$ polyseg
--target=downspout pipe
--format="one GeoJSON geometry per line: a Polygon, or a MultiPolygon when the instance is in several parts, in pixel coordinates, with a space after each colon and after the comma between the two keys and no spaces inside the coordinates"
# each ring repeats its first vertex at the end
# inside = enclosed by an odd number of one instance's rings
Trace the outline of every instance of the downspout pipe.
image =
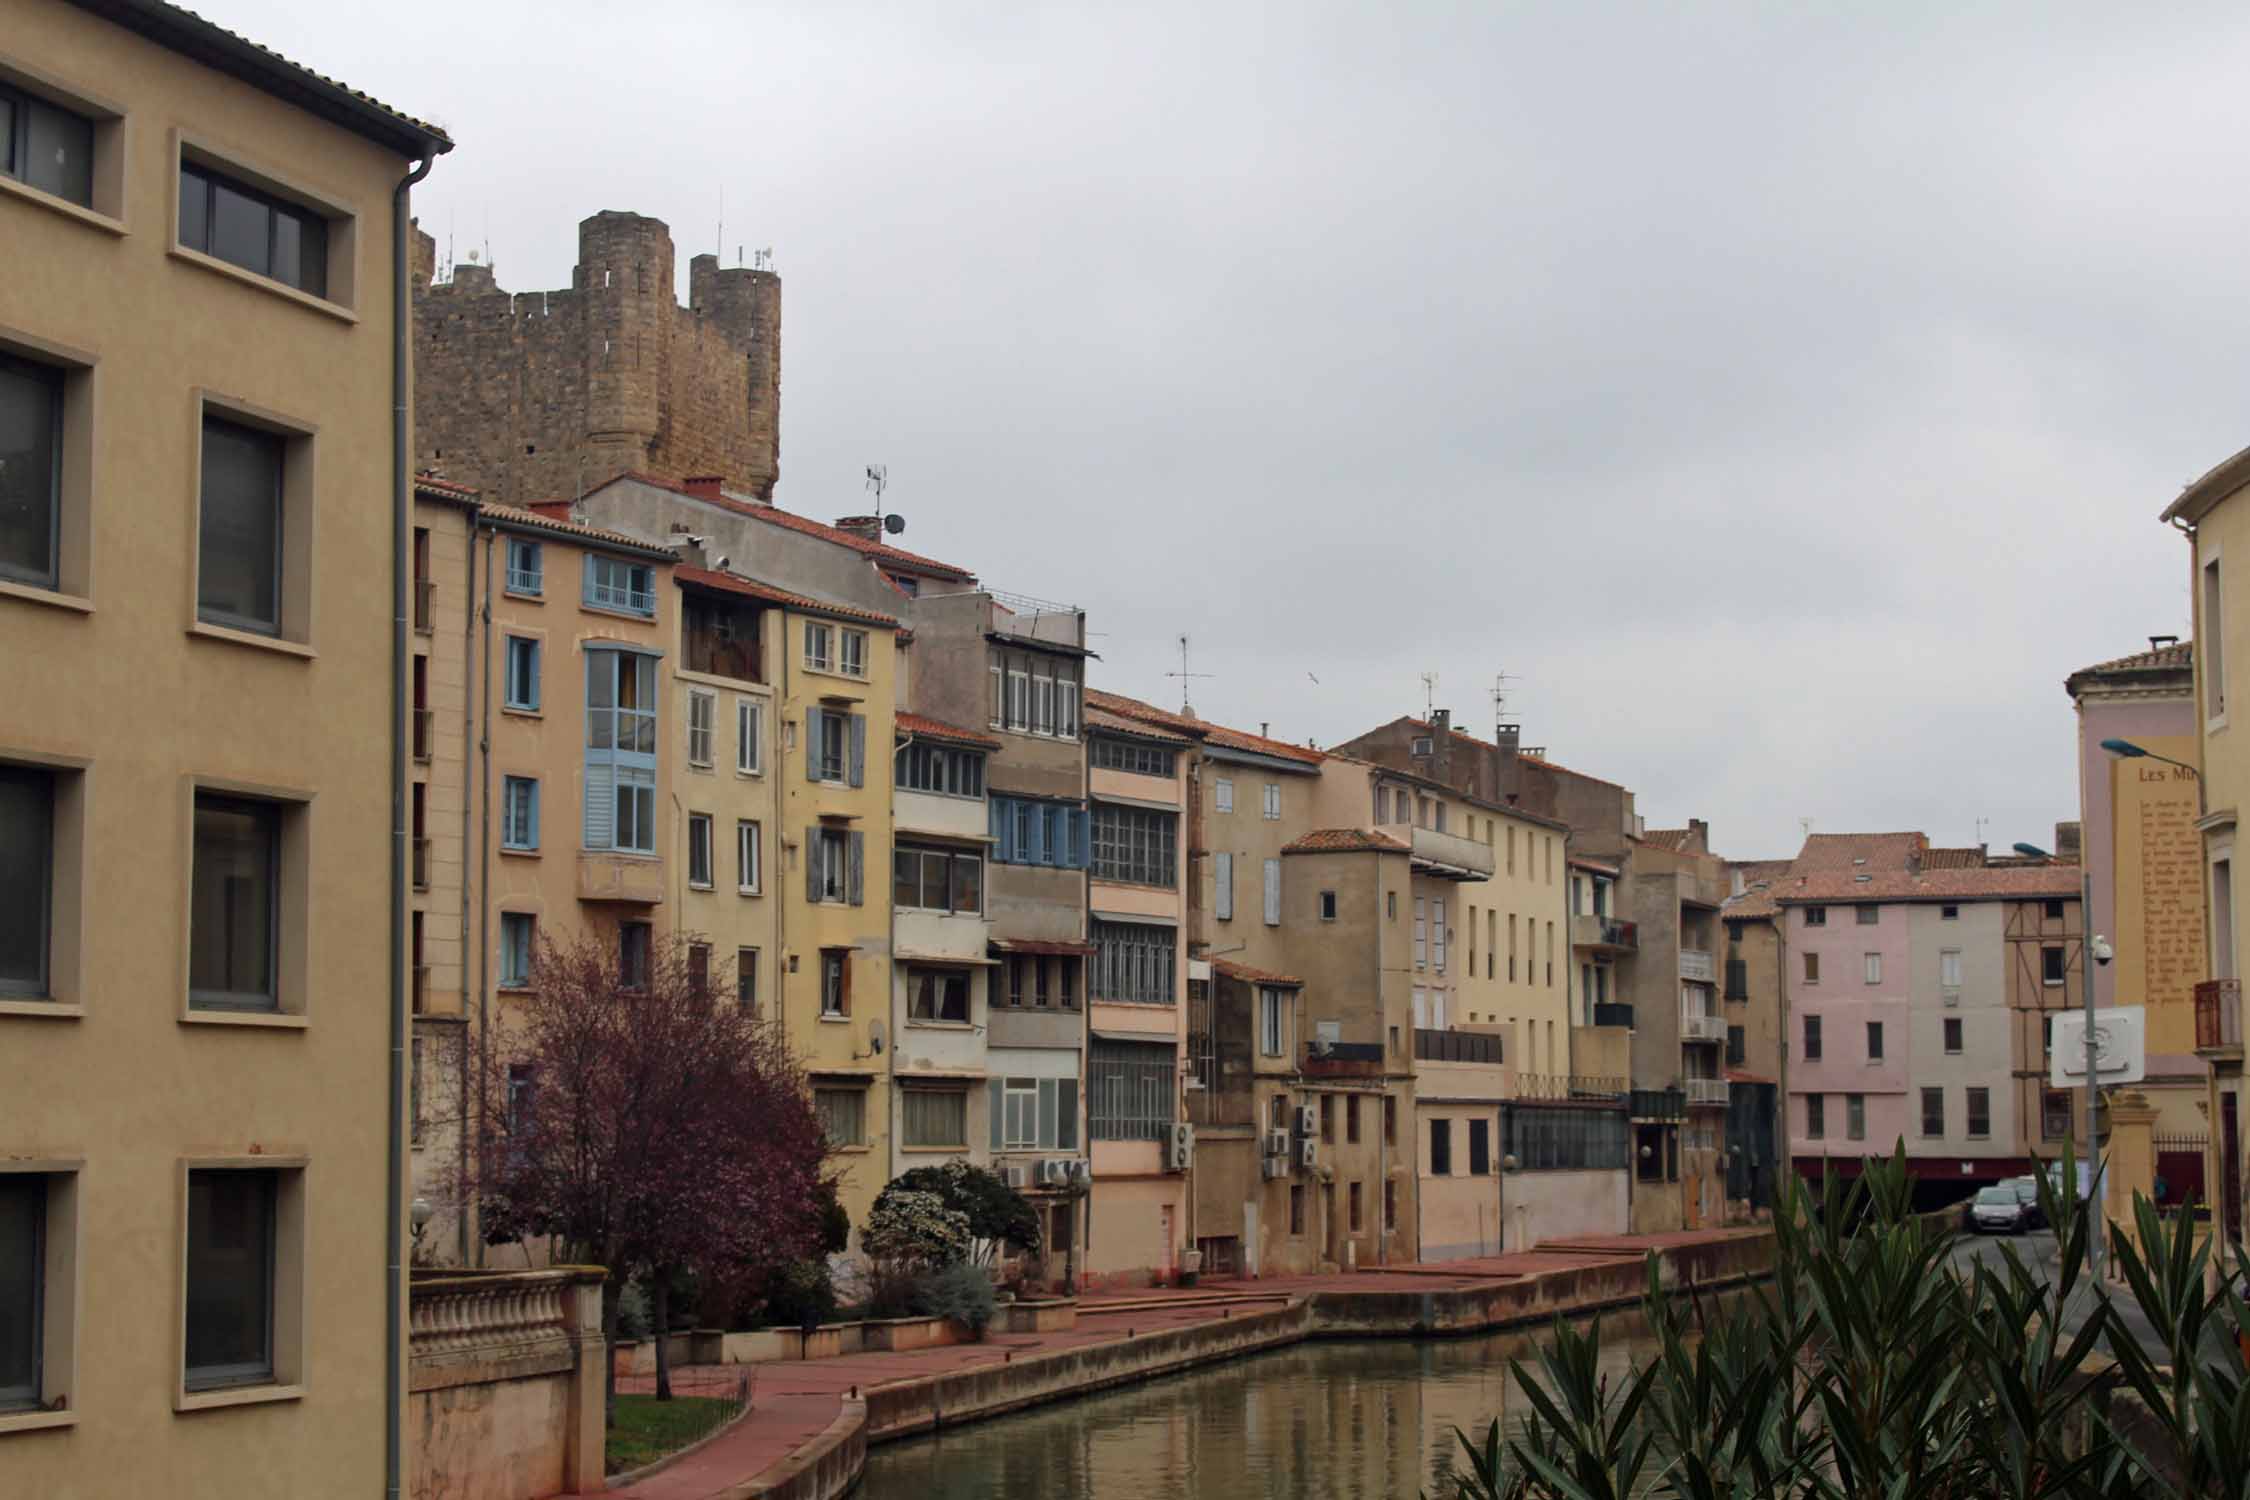
{"type": "Polygon", "coordinates": [[[392,206],[392,494],[393,609],[390,673],[390,843],[388,916],[390,1005],[386,1150],[384,1463],[386,1500],[401,1496],[403,1471],[404,1306],[407,1294],[404,1211],[406,1188],[406,1090],[409,995],[405,960],[407,844],[407,663],[410,651],[408,566],[412,484],[409,444],[411,331],[408,203],[412,187],[426,177],[434,165],[435,151],[420,158],[395,187],[392,206]]]}

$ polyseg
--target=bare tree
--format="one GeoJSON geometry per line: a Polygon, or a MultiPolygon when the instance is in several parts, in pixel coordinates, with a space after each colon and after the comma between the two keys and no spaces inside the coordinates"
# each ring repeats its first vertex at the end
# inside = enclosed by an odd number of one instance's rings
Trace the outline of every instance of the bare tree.
{"type": "MultiPolygon", "coordinates": [[[[828,1149],[799,1071],[774,1026],[737,1004],[683,935],[628,946],[615,928],[540,946],[526,996],[508,999],[476,1078],[485,1126],[471,1156],[477,1181],[463,1186],[479,1202],[488,1243],[547,1236],[560,1258],[605,1267],[604,1337],[615,1345],[620,1292],[630,1275],[645,1278],[654,1306],[658,1398],[670,1399],[670,1281],[683,1268],[725,1278],[803,1258],[818,1248],[823,1207],[822,1166],[828,1149]]],[[[605,1381],[614,1406],[614,1364],[605,1381]]]]}

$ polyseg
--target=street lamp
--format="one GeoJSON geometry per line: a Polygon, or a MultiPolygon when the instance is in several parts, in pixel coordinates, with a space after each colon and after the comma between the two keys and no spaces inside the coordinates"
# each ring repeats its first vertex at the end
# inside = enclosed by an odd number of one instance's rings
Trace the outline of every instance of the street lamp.
{"type": "MultiPolygon", "coordinates": [[[[2109,961],[2108,945],[2093,934],[2091,874],[2081,858],[2083,974],[2085,1073],[2084,1137],[2087,1172],[2083,1209],[2088,1241],[2088,1268],[2098,1279],[2102,1262],[2101,1213],[2095,1194],[2099,1178],[2096,1153],[2097,1057],[2095,963],[2109,961]]],[[[2044,848],[2019,841],[2012,846],[2016,854],[2043,860],[2053,858],[2044,848]]],[[[2105,741],[2101,747],[2113,754],[2126,755],[2139,748],[2122,741],[2105,741]]]]}

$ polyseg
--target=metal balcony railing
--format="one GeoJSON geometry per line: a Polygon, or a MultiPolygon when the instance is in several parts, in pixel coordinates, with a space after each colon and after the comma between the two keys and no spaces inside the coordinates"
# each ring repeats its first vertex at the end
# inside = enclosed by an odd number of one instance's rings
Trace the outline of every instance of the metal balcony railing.
{"type": "Polygon", "coordinates": [[[1503,1064],[1503,1039],[1500,1035],[1427,1028],[1414,1028],[1414,1055],[1417,1060],[1488,1064],[1496,1066],[1503,1064]]]}
{"type": "Polygon", "coordinates": [[[428,578],[415,578],[414,583],[414,606],[413,627],[418,632],[427,634],[433,631],[435,581],[428,578]]]}
{"type": "Polygon", "coordinates": [[[1579,912],[1570,919],[1573,946],[1621,951],[1630,951],[1637,948],[1637,927],[1635,923],[1604,915],[1579,912]]]}
{"type": "Polygon", "coordinates": [[[1630,1029],[1634,1024],[1634,1006],[1623,1003],[1596,1003],[1592,1008],[1593,1024],[1600,1027],[1615,1026],[1630,1029]]]}
{"type": "Polygon", "coordinates": [[[2196,1048],[2199,1053],[2232,1051],[2238,1057],[2242,1049],[2240,980],[2236,979],[2215,979],[2197,983],[2194,988],[2196,1048]]]}
{"type": "Polygon", "coordinates": [[[1729,1085],[1725,1079],[1689,1078],[1684,1080],[1684,1090],[1687,1104],[1691,1106],[1726,1106],[1729,1098],[1729,1085]]]}
{"type": "Polygon", "coordinates": [[[1709,983],[1716,982],[1716,969],[1713,956],[1710,952],[1683,948],[1679,954],[1680,979],[1687,981],[1709,983]]]}
{"type": "Polygon", "coordinates": [[[1724,1017],[1703,1015],[1699,1013],[1683,1013],[1681,1021],[1681,1034],[1683,1041],[1724,1043],[1728,1036],[1728,1024],[1724,1017]]]}

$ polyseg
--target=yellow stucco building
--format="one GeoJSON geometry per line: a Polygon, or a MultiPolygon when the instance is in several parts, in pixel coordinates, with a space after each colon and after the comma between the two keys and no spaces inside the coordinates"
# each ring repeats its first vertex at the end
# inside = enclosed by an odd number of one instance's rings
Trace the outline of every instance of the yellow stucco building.
{"type": "Polygon", "coordinates": [[[0,590],[0,1161],[0,1491],[12,1495],[215,1494],[300,1497],[370,1493],[397,1462],[404,1284],[391,1267],[403,1235],[403,1159],[392,1152],[405,1103],[403,925],[387,793],[405,759],[392,600],[404,586],[404,431],[393,426],[400,242],[410,167],[450,148],[443,135],[168,5],[110,6],[20,0],[0,38],[0,590]]]}

